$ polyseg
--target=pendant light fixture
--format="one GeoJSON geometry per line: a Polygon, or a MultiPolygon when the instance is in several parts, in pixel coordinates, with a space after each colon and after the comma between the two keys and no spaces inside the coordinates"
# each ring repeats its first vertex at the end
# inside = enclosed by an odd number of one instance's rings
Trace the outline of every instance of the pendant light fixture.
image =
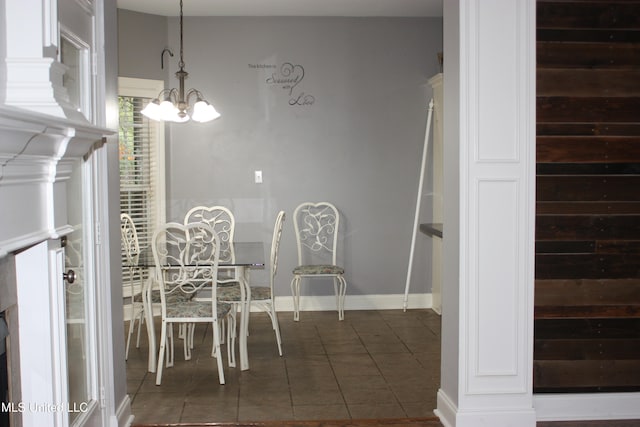
{"type": "Polygon", "coordinates": [[[164,89],[159,93],[158,97],[149,102],[141,112],[145,116],[155,121],[187,122],[190,118],[198,122],[207,122],[218,118],[220,115],[211,104],[204,99],[201,92],[192,88],[185,93],[185,79],[189,76],[184,67],[185,65],[183,57],[183,0],[180,0],[180,59],[178,64],[179,69],[175,74],[179,81],[179,88],[164,89]],[[195,104],[191,107],[189,100],[195,99],[195,104]]]}

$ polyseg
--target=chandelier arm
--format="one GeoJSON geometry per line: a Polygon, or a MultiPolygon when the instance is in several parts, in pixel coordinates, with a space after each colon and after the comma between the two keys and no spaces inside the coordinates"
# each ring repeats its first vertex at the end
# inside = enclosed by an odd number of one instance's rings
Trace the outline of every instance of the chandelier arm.
{"type": "Polygon", "coordinates": [[[166,89],[161,90],[158,95],[156,99],[161,100],[159,101],[167,100],[167,99],[172,101],[173,102],[176,97],[176,89],[174,88],[168,89],[164,88],[166,89]]]}
{"type": "Polygon", "coordinates": [[[185,101],[190,105],[191,103],[190,101],[195,95],[196,101],[200,100],[204,100],[204,97],[201,92],[194,88],[190,88],[187,92],[185,97],[185,101]]]}

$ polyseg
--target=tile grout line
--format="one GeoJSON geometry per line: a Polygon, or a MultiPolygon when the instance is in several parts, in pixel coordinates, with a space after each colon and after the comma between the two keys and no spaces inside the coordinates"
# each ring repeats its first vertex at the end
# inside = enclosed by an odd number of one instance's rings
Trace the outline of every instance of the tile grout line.
{"type": "MultiPolygon", "coordinates": [[[[398,404],[404,413],[404,415],[408,417],[408,414],[403,404],[398,395],[390,385],[383,372],[381,371],[382,378],[385,378],[385,382],[395,397],[398,404]]],[[[415,358],[414,354],[411,350],[406,344],[404,340],[398,335],[396,331],[388,322],[383,316],[381,316],[389,328],[402,344],[405,349],[415,358]]],[[[378,363],[374,358],[374,362],[378,365],[378,363]]],[[[380,369],[379,365],[378,367],[379,371],[380,369]]]]}
{"type": "MultiPolygon", "coordinates": [[[[350,419],[353,419],[353,415],[350,407],[345,398],[343,390],[337,375],[334,369],[333,364],[331,361],[330,355],[327,352],[325,347],[325,352],[327,355],[327,359],[332,369],[332,371],[341,396],[350,419]]],[[[352,329],[353,327],[351,323],[350,322],[349,324],[352,329]]],[[[324,349],[324,342],[322,342],[322,338],[321,339],[322,344],[324,349]]],[[[357,330],[356,332],[354,328],[353,330],[357,335],[357,330]]],[[[358,337],[361,341],[359,334],[358,337]]]]}

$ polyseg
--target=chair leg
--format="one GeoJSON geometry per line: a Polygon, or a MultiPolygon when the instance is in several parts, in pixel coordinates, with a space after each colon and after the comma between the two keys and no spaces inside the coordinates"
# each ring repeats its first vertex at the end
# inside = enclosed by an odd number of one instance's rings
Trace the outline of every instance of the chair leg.
{"type": "Polygon", "coordinates": [[[175,354],[174,345],[173,328],[173,324],[170,324],[166,327],[168,328],[166,333],[168,349],[166,351],[166,367],[170,367],[174,366],[175,354]]]}
{"type": "Polygon", "coordinates": [[[219,382],[221,385],[225,384],[224,371],[222,356],[220,349],[220,329],[217,321],[213,321],[213,336],[215,351],[218,357],[216,358],[219,377],[219,382]]]}
{"type": "Polygon", "coordinates": [[[275,310],[275,305],[272,300],[270,304],[270,308],[268,312],[270,316],[272,321],[272,325],[275,332],[277,344],[278,348],[279,356],[283,355],[282,351],[281,338],[278,319],[277,314],[275,310]]]}
{"type": "Polygon", "coordinates": [[[138,318],[138,328],[136,344],[136,348],[140,348],[140,342],[141,330],[144,323],[144,310],[140,310],[138,318]]]}
{"type": "Polygon", "coordinates": [[[278,319],[273,300],[265,300],[253,301],[252,303],[256,306],[262,311],[266,312],[270,319],[272,323],[272,328],[274,331],[278,348],[279,355],[282,356],[281,337],[278,319]]]}
{"type": "Polygon", "coordinates": [[[228,361],[229,367],[236,367],[235,347],[236,331],[236,321],[237,309],[234,304],[231,309],[231,310],[226,318],[227,345],[228,361]]]}
{"type": "Polygon", "coordinates": [[[188,326],[187,329],[184,340],[182,340],[182,346],[184,354],[184,360],[191,360],[191,347],[189,344],[189,338],[191,335],[191,331],[188,329],[192,326],[188,326]]]}
{"type": "Polygon", "coordinates": [[[344,304],[347,284],[346,281],[342,275],[341,274],[338,278],[339,283],[338,290],[339,288],[338,309],[339,319],[340,321],[344,320],[344,304]]]}
{"type": "MultiPolygon", "coordinates": [[[[217,323],[217,328],[219,329],[220,345],[224,344],[225,338],[225,334],[229,335],[228,334],[228,330],[225,326],[225,319],[219,319],[217,323]]],[[[216,352],[215,341],[214,342],[213,338],[215,335],[213,332],[213,327],[216,327],[216,323],[212,323],[212,338],[213,341],[211,353],[211,357],[216,358],[219,356],[216,352]]]]}
{"type": "Polygon", "coordinates": [[[156,365],[157,360],[156,357],[156,345],[155,347],[156,340],[154,328],[153,305],[150,301],[150,297],[149,293],[152,285],[150,281],[148,281],[142,294],[144,319],[146,327],[149,349],[147,367],[147,372],[155,373],[157,368],[156,365]]]}
{"type": "MultiPolygon", "coordinates": [[[[140,313],[136,313],[136,303],[133,302],[133,297],[132,300],[130,310],[131,310],[129,318],[129,326],[127,336],[125,355],[125,360],[128,360],[128,356],[130,347],[131,336],[133,335],[135,327],[136,321],[138,319],[138,331],[136,348],[139,348],[139,342],[141,323],[141,321],[143,314],[142,310],[140,313]]],[[[129,307],[125,308],[129,310],[129,307]]]]}
{"type": "Polygon", "coordinates": [[[291,288],[293,297],[294,313],[294,321],[299,321],[299,309],[300,287],[300,282],[301,278],[298,276],[294,276],[291,283],[291,288]]]}
{"type": "MultiPolygon", "coordinates": [[[[222,345],[225,340],[227,344],[227,356],[229,365],[231,368],[231,344],[230,346],[231,341],[229,325],[229,315],[227,315],[226,318],[219,320],[220,326],[220,340],[222,345]],[[224,325],[226,325],[226,330],[224,326],[224,325]]],[[[215,345],[211,352],[214,353],[215,351],[215,345]]]]}
{"type": "Polygon", "coordinates": [[[131,337],[133,333],[134,324],[135,322],[134,318],[133,318],[129,320],[129,326],[127,334],[126,346],[125,355],[125,360],[128,360],[128,356],[129,352],[131,337]]]}
{"type": "MultiPolygon", "coordinates": [[[[221,345],[226,343],[227,345],[228,362],[230,367],[235,367],[235,349],[234,345],[235,341],[235,321],[236,309],[233,305],[232,308],[226,317],[218,320],[219,336],[221,345]]],[[[211,357],[218,357],[216,352],[215,339],[212,346],[211,357]]],[[[213,327],[215,327],[214,323],[213,327]]]]}
{"type": "Polygon", "coordinates": [[[167,326],[165,321],[162,321],[161,332],[160,346],[157,365],[156,376],[156,385],[161,385],[163,367],[164,365],[164,358],[165,354],[167,337],[167,333],[166,328],[167,326]]]}
{"type": "Polygon", "coordinates": [[[195,328],[195,324],[188,324],[186,327],[183,343],[184,352],[184,356],[185,360],[191,360],[191,350],[193,347],[193,339],[195,328]]]}
{"type": "Polygon", "coordinates": [[[221,344],[225,344],[225,339],[228,335],[228,329],[229,325],[227,323],[226,319],[220,319],[219,322],[221,334],[220,333],[221,340],[221,344]]]}
{"type": "Polygon", "coordinates": [[[340,321],[340,293],[341,285],[340,280],[338,276],[333,277],[334,288],[334,292],[336,299],[336,306],[339,318],[340,321]]]}

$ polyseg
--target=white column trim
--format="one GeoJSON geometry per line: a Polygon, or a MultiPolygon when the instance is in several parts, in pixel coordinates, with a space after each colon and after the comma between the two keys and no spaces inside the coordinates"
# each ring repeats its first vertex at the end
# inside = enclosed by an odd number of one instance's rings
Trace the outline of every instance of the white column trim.
{"type": "Polygon", "coordinates": [[[52,406],[62,401],[60,383],[53,380],[60,376],[64,358],[59,357],[65,351],[60,346],[55,334],[60,332],[61,319],[64,323],[64,313],[60,314],[56,310],[55,292],[50,292],[50,287],[61,286],[63,267],[63,261],[50,257],[50,250],[56,250],[51,241],[45,241],[16,255],[15,260],[17,291],[19,333],[14,339],[18,340],[20,351],[18,364],[20,371],[17,375],[20,379],[20,401],[13,403],[24,406],[15,408],[23,426],[59,426],[59,415],[55,411],[43,409],[48,405],[52,406]],[[38,265],[45,268],[33,268],[38,265]]]}
{"type": "Polygon", "coordinates": [[[443,292],[443,366],[437,413],[446,426],[535,426],[536,420],[532,390],[533,342],[533,290],[535,247],[535,81],[536,75],[535,0],[452,0],[444,3],[445,33],[444,71],[445,89],[445,126],[458,128],[445,130],[445,189],[444,287],[443,292]],[[453,313],[446,303],[459,305],[453,313]],[[456,227],[459,234],[448,232],[456,227]]]}

